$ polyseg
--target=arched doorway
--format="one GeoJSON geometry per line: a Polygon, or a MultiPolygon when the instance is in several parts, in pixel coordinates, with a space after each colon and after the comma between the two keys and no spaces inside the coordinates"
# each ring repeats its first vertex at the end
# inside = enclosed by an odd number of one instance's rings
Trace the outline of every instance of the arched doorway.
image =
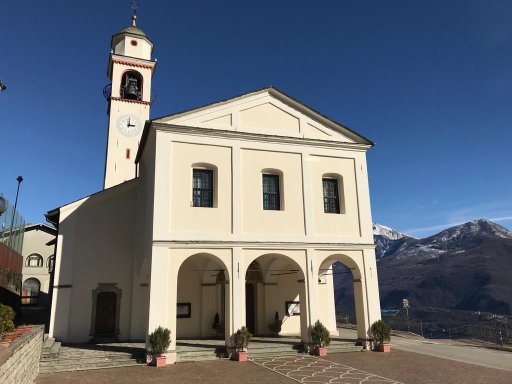
{"type": "Polygon", "coordinates": [[[21,303],[24,305],[37,305],[39,302],[39,298],[40,288],[41,284],[39,280],[35,278],[30,278],[25,280],[22,287],[22,294],[21,303]]]}
{"type": "Polygon", "coordinates": [[[229,274],[223,262],[217,257],[211,254],[199,253],[188,257],[181,265],[178,272],[177,285],[177,302],[176,339],[200,339],[218,338],[225,339],[225,331],[229,318],[227,311],[229,299],[229,290],[227,286],[229,282],[229,274]]]}
{"type": "Polygon", "coordinates": [[[283,322],[280,335],[301,335],[301,329],[305,326],[307,319],[306,307],[301,309],[301,303],[305,304],[305,291],[304,274],[301,268],[293,259],[281,254],[266,254],[258,257],[249,264],[245,276],[246,326],[253,335],[260,336],[276,335],[270,330],[270,324],[274,321],[276,313],[283,322]]]}

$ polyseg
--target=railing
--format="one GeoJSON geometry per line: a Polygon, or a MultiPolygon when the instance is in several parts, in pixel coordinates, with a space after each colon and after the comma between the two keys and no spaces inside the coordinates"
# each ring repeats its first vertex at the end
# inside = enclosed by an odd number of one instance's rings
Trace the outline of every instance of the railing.
{"type": "MultiPolygon", "coordinates": [[[[468,324],[453,326],[444,326],[431,322],[411,318],[409,319],[394,315],[382,314],[382,319],[394,330],[414,333],[430,339],[468,339],[501,345],[512,345],[512,318],[505,317],[500,323],[493,326],[488,325],[468,324]]],[[[351,313],[336,312],[336,318],[338,327],[349,328],[355,328],[357,323],[355,314],[351,313]]]]}
{"type": "Polygon", "coordinates": [[[19,254],[21,254],[24,236],[25,222],[19,212],[15,211],[13,205],[9,204],[9,200],[6,200],[6,212],[0,216],[0,242],[19,254]]]}

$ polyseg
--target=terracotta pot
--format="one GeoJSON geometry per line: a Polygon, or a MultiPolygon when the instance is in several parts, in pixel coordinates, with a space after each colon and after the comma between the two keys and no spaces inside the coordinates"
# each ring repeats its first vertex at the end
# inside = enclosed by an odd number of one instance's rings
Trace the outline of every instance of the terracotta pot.
{"type": "Polygon", "coordinates": [[[235,353],[235,360],[241,362],[249,361],[248,360],[248,355],[247,351],[240,351],[235,353]]]}
{"type": "Polygon", "coordinates": [[[164,356],[159,356],[155,358],[155,365],[157,368],[160,367],[165,367],[166,365],[166,357],[164,356]]]}
{"type": "Polygon", "coordinates": [[[314,354],[317,356],[326,356],[327,354],[327,348],[325,347],[320,347],[316,346],[314,350],[314,354]]]}
{"type": "Polygon", "coordinates": [[[12,342],[17,336],[14,332],[10,332],[3,335],[3,341],[12,342]]]}
{"type": "Polygon", "coordinates": [[[386,343],[383,343],[378,345],[378,351],[381,352],[390,352],[390,344],[386,343]]]}

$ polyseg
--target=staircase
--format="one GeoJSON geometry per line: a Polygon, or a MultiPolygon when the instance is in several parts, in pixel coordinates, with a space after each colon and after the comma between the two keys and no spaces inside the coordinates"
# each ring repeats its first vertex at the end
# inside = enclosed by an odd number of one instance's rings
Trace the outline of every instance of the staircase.
{"type": "Polygon", "coordinates": [[[126,343],[98,344],[88,344],[62,345],[51,338],[46,338],[43,345],[43,351],[39,365],[39,373],[54,373],[72,371],[122,367],[142,365],[146,364],[144,350],[126,343]]]}
{"type": "MultiPolygon", "coordinates": [[[[295,355],[302,352],[302,348],[300,342],[300,338],[287,337],[269,338],[256,337],[251,340],[248,350],[250,359],[261,357],[276,356],[295,355]]],[[[180,342],[177,343],[177,362],[183,362],[214,360],[221,358],[227,358],[228,354],[224,346],[224,341],[210,341],[205,340],[195,343],[194,341],[180,342]]],[[[328,353],[353,352],[359,352],[363,350],[362,346],[357,346],[355,341],[333,339],[328,348],[328,353]]]]}
{"type": "Polygon", "coordinates": [[[54,358],[58,356],[61,345],[61,343],[56,341],[54,338],[50,338],[48,334],[44,334],[43,340],[43,344],[41,354],[41,359],[49,359],[54,358]]]}

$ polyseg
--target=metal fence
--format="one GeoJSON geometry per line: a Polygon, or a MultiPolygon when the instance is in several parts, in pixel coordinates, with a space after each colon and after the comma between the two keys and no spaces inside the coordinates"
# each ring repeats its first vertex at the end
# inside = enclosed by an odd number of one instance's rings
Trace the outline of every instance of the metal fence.
{"type": "MultiPolygon", "coordinates": [[[[409,319],[392,315],[383,314],[382,319],[389,325],[392,330],[408,332],[414,333],[430,339],[468,339],[501,345],[512,345],[512,321],[505,320],[500,323],[493,326],[473,324],[468,324],[451,327],[441,326],[432,322],[428,322],[416,319],[409,319]]],[[[336,318],[338,327],[349,328],[355,328],[357,323],[355,315],[351,313],[346,313],[336,312],[336,318]]]]}
{"type": "Polygon", "coordinates": [[[6,212],[0,216],[0,241],[8,247],[19,254],[22,253],[23,242],[26,223],[18,211],[14,209],[14,205],[10,204],[8,200],[6,200],[6,212]]]}

